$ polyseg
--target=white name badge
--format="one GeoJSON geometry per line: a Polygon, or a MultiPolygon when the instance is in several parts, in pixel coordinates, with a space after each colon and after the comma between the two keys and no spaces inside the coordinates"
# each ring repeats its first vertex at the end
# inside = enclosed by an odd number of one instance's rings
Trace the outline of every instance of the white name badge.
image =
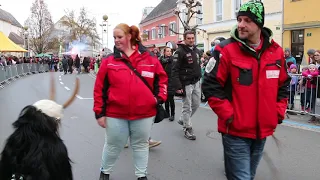
{"type": "Polygon", "coordinates": [[[152,72],[144,71],[143,70],[141,74],[143,77],[154,78],[154,73],[152,72]]]}
{"type": "Polygon", "coordinates": [[[268,70],[267,69],[266,74],[267,79],[279,78],[280,70],[268,70]]]}

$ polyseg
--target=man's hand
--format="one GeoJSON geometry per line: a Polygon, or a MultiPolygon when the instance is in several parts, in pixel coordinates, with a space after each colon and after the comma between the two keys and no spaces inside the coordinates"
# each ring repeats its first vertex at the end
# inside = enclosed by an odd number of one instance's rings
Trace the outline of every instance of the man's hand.
{"type": "Polygon", "coordinates": [[[98,123],[102,128],[106,128],[107,126],[106,117],[104,117],[106,116],[102,117],[98,119],[97,120],[98,123]]]}

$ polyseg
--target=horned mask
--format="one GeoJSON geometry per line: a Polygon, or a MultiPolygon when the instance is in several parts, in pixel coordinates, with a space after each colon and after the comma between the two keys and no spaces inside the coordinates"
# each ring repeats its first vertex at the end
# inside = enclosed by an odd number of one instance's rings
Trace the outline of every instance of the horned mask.
{"type": "Polygon", "coordinates": [[[61,120],[59,119],[63,118],[63,109],[65,109],[74,101],[79,90],[79,78],[76,78],[75,88],[73,92],[71,97],[62,105],[59,104],[55,102],[55,96],[56,92],[54,79],[52,74],[51,76],[50,99],[46,99],[40,100],[34,103],[33,106],[40,110],[45,114],[58,120],[61,120]]]}

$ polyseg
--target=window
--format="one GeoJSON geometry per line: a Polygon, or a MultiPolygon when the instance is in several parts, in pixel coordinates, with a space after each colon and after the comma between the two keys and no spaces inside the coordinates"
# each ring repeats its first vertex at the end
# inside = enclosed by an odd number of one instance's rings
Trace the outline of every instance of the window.
{"type": "Polygon", "coordinates": [[[166,35],[166,28],[165,24],[163,24],[159,26],[158,35],[159,33],[159,38],[164,38],[166,35]]]}
{"type": "Polygon", "coordinates": [[[243,0],[233,0],[233,12],[232,10],[233,16],[232,14],[233,18],[235,18],[237,17],[237,14],[240,8],[242,1],[243,0]]]}
{"type": "Polygon", "coordinates": [[[203,13],[203,6],[197,6],[197,9],[196,10],[201,12],[201,14],[196,14],[196,23],[197,25],[201,25],[202,24],[203,16],[202,11],[203,13]]]}
{"type": "Polygon", "coordinates": [[[222,0],[216,0],[215,6],[217,7],[215,7],[216,13],[215,21],[222,21],[222,16],[223,6],[222,2],[223,4],[222,0]]]}
{"type": "Polygon", "coordinates": [[[176,32],[177,32],[176,27],[176,23],[175,22],[171,22],[169,25],[169,29],[172,29],[170,30],[169,30],[169,35],[175,35],[175,33],[171,31],[172,30],[176,32]]]}
{"type": "Polygon", "coordinates": [[[151,39],[156,39],[157,35],[156,34],[156,29],[154,28],[152,28],[151,33],[151,39]]]}
{"type": "Polygon", "coordinates": [[[185,9],[183,9],[181,15],[182,13],[181,18],[183,22],[186,22],[188,17],[187,16],[187,10],[185,9]]]}

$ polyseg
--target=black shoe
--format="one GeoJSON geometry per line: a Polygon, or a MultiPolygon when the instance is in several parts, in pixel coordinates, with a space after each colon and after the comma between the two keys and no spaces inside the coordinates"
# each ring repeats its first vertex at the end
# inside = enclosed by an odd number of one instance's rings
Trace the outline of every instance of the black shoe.
{"type": "Polygon", "coordinates": [[[179,120],[178,123],[179,124],[183,126],[184,126],[184,122],[181,120],[179,120]]]}
{"type": "Polygon", "coordinates": [[[138,180],[148,180],[148,178],[146,177],[142,177],[138,178],[138,180]]]}
{"type": "Polygon", "coordinates": [[[185,133],[185,137],[190,140],[196,140],[196,137],[193,132],[193,130],[190,126],[190,128],[186,128],[184,129],[185,133]]]}
{"type": "Polygon", "coordinates": [[[174,121],[175,118],[174,115],[169,118],[170,121],[174,121]]]}
{"type": "Polygon", "coordinates": [[[109,180],[109,176],[111,176],[109,174],[105,174],[101,172],[100,175],[100,176],[99,180],[109,180]]]}

